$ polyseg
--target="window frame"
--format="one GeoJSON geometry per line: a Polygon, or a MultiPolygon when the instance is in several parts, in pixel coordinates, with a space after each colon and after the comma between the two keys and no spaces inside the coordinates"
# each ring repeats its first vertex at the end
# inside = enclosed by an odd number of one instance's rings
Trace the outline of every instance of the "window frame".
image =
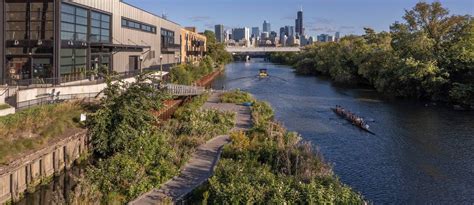
{"type": "Polygon", "coordinates": [[[130,19],[122,16],[121,20],[121,24],[122,28],[126,28],[140,31],[148,33],[157,34],[157,27],[153,25],[130,19]]]}

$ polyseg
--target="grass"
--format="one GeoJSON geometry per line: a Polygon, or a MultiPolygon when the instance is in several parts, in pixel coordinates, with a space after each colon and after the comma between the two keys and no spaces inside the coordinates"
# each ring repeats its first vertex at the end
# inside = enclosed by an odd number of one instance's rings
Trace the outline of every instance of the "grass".
{"type": "Polygon", "coordinates": [[[7,109],[11,107],[7,104],[0,104],[0,110],[7,109]]]}
{"type": "Polygon", "coordinates": [[[236,91],[228,92],[224,93],[221,97],[221,102],[223,103],[227,103],[242,104],[248,102],[253,102],[255,101],[252,96],[251,94],[238,90],[234,90],[236,91]]]}
{"type": "Polygon", "coordinates": [[[233,103],[253,102],[252,110],[253,128],[247,132],[235,132],[230,135],[232,142],[224,147],[221,159],[216,168],[214,176],[210,178],[209,183],[199,188],[190,200],[197,203],[210,204],[218,203],[225,201],[230,204],[364,204],[363,196],[353,190],[339,181],[333,172],[331,166],[327,164],[319,153],[315,151],[310,143],[302,140],[301,136],[293,132],[289,132],[280,124],[273,120],[274,112],[269,104],[252,98],[250,94],[239,91],[235,91],[227,94],[221,101],[233,103]]]}
{"type": "Polygon", "coordinates": [[[38,149],[42,147],[52,140],[61,137],[69,131],[82,127],[78,122],[80,114],[86,110],[78,103],[63,103],[65,104],[45,105],[32,108],[4,117],[0,117],[0,164],[3,164],[27,151],[38,149]]]}

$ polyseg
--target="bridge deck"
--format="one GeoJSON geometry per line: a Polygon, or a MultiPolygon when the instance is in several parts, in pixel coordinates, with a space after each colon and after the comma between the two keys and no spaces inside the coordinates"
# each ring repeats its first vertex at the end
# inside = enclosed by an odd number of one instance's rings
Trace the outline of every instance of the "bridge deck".
{"type": "Polygon", "coordinates": [[[297,52],[301,51],[301,48],[299,47],[226,47],[227,52],[234,53],[263,53],[282,52],[297,52]]]}

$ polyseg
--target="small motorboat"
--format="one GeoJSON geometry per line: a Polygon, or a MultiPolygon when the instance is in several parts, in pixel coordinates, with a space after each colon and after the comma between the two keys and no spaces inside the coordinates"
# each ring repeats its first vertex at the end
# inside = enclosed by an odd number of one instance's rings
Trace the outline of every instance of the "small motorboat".
{"type": "Polygon", "coordinates": [[[269,77],[268,72],[268,70],[266,69],[261,69],[260,68],[258,77],[261,78],[265,78],[269,77]]]}
{"type": "Polygon", "coordinates": [[[334,107],[336,108],[331,108],[337,115],[345,119],[350,122],[355,126],[356,126],[365,131],[371,134],[375,135],[375,133],[370,130],[370,126],[367,124],[363,118],[358,116],[347,110],[339,106],[334,107]]]}

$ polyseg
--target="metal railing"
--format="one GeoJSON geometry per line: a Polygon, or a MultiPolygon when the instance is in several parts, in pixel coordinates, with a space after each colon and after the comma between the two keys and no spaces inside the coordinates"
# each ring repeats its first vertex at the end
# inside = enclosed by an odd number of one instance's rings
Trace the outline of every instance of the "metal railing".
{"type": "MultiPolygon", "coordinates": [[[[96,77],[93,79],[90,78],[90,76],[84,77],[86,76],[77,76],[73,77],[49,78],[40,78],[17,80],[11,79],[7,79],[3,82],[9,86],[16,86],[20,90],[35,88],[41,88],[62,87],[73,86],[90,85],[104,83],[106,80],[102,77],[96,77]]],[[[133,71],[129,71],[117,73],[113,76],[119,79],[123,79],[133,77],[139,74],[141,70],[135,70],[133,71]]]]}
{"type": "Polygon", "coordinates": [[[75,94],[55,95],[51,95],[31,100],[19,102],[17,102],[17,106],[16,109],[18,110],[22,110],[36,106],[43,105],[61,103],[66,101],[79,100],[88,103],[92,102],[93,100],[101,97],[100,93],[81,93],[79,94],[75,94]]]}
{"type": "Polygon", "coordinates": [[[177,96],[194,96],[203,94],[206,91],[204,87],[193,86],[189,86],[174,84],[169,84],[165,85],[167,91],[170,95],[177,96]]]}

